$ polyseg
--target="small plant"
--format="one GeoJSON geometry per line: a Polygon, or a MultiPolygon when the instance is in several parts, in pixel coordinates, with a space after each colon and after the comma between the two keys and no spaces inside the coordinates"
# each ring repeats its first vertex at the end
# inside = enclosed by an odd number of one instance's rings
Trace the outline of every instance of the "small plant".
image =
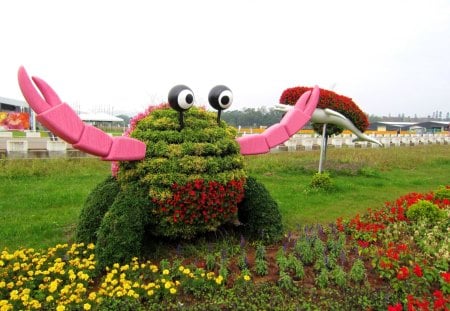
{"type": "Polygon", "coordinates": [[[363,281],[366,277],[366,270],[363,262],[361,259],[357,259],[353,264],[349,273],[349,275],[350,279],[356,283],[359,283],[363,281]]]}
{"type": "Polygon", "coordinates": [[[279,287],[286,290],[293,290],[294,288],[294,284],[292,279],[290,275],[287,273],[281,270],[280,275],[278,282],[279,287]]]}
{"type": "Polygon", "coordinates": [[[314,255],[310,242],[305,238],[304,238],[297,240],[297,241],[294,247],[294,251],[299,257],[304,265],[310,265],[313,263],[314,259],[314,255]]]}
{"type": "Polygon", "coordinates": [[[248,266],[247,254],[245,250],[246,249],[242,249],[241,253],[238,259],[238,266],[241,271],[248,269],[249,265],[248,266]]]}
{"type": "Polygon", "coordinates": [[[263,276],[268,274],[268,264],[266,260],[257,258],[255,261],[255,265],[254,270],[255,268],[255,273],[260,276],[263,276]]]}
{"type": "Polygon", "coordinates": [[[346,279],[346,274],[344,270],[343,270],[341,266],[336,266],[331,272],[332,279],[333,279],[335,284],[341,288],[342,288],[347,284],[346,279]]]}
{"type": "Polygon", "coordinates": [[[438,188],[439,189],[435,191],[435,198],[441,200],[446,199],[450,199],[450,186],[445,187],[443,186],[442,186],[438,188]]]}
{"type": "Polygon", "coordinates": [[[446,217],[446,213],[440,210],[438,206],[429,201],[423,200],[419,200],[418,202],[410,206],[408,210],[406,211],[406,215],[408,219],[416,221],[420,219],[427,220],[430,222],[434,222],[438,220],[446,217]]]}
{"type": "Polygon", "coordinates": [[[206,256],[206,266],[207,270],[212,271],[213,271],[216,265],[216,256],[214,254],[208,253],[206,256]]]}
{"type": "Polygon", "coordinates": [[[318,173],[314,174],[314,175],[309,186],[307,190],[310,191],[329,191],[334,190],[334,185],[331,178],[329,173],[325,172],[321,172],[323,173],[318,173]]]}
{"type": "Polygon", "coordinates": [[[324,288],[328,287],[329,283],[329,273],[327,269],[323,268],[324,269],[321,269],[319,274],[317,278],[316,279],[316,284],[318,287],[323,289],[324,288]]]}
{"type": "Polygon", "coordinates": [[[296,258],[293,254],[290,254],[288,257],[289,266],[294,272],[295,277],[300,280],[304,278],[305,273],[303,265],[301,261],[296,258]]]}

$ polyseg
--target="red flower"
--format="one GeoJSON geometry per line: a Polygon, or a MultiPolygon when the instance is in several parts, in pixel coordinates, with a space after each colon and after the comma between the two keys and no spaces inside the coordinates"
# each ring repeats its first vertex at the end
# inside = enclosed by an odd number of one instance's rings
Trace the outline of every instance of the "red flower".
{"type": "Polygon", "coordinates": [[[357,242],[360,247],[365,248],[369,247],[370,243],[370,242],[362,240],[358,240],[357,242]]]}
{"type": "Polygon", "coordinates": [[[400,268],[397,274],[397,279],[400,280],[404,280],[408,278],[409,276],[409,269],[406,267],[404,266],[400,268]]]}
{"type": "Polygon", "coordinates": [[[397,304],[393,306],[389,305],[388,306],[388,311],[402,311],[403,309],[402,305],[400,304],[402,303],[397,303],[397,304]]]}
{"type": "Polygon", "coordinates": [[[450,283],[450,272],[443,272],[440,274],[442,278],[446,283],[450,283]]]}
{"type": "Polygon", "coordinates": [[[443,294],[440,290],[436,290],[433,294],[433,295],[435,298],[434,305],[434,309],[437,310],[448,310],[446,307],[446,300],[443,295],[443,294]]]}
{"type": "Polygon", "coordinates": [[[417,277],[421,277],[423,276],[423,272],[420,266],[416,263],[413,269],[414,273],[417,277]]]}

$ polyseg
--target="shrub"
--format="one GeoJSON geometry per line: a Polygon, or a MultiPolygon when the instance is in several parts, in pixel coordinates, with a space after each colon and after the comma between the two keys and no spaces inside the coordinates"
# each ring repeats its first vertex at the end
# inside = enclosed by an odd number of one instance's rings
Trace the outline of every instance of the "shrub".
{"type": "Polygon", "coordinates": [[[328,191],[333,190],[334,186],[331,178],[329,173],[325,172],[321,172],[323,173],[318,173],[314,174],[314,175],[309,186],[309,190],[321,190],[328,191]]]}
{"type": "MultiPolygon", "coordinates": [[[[329,108],[334,110],[342,114],[346,117],[363,133],[368,128],[369,124],[368,118],[364,113],[352,100],[352,99],[335,93],[335,92],[323,89],[320,89],[320,98],[317,107],[322,109],[329,108]]],[[[303,93],[312,89],[308,87],[295,87],[284,90],[279,101],[281,104],[294,105],[303,93]]],[[[335,134],[339,134],[344,130],[332,124],[328,124],[326,134],[328,136],[335,134]]],[[[314,129],[318,134],[322,135],[322,124],[313,124],[314,129]]]]}
{"type": "Polygon", "coordinates": [[[429,201],[423,200],[419,200],[418,202],[410,206],[406,213],[406,217],[411,220],[415,221],[420,220],[426,220],[430,222],[434,222],[442,218],[447,217],[444,211],[440,210],[438,206],[429,201]]]}
{"type": "Polygon", "coordinates": [[[445,199],[450,200],[450,186],[444,187],[445,186],[440,186],[438,190],[435,191],[435,198],[440,200],[444,200],[445,199]]]}
{"type": "Polygon", "coordinates": [[[76,234],[76,239],[78,242],[91,243],[95,243],[97,239],[97,231],[105,214],[113,203],[119,191],[119,186],[117,182],[114,178],[110,177],[98,185],[96,187],[89,195],[80,214],[76,234]]]}
{"type": "Polygon", "coordinates": [[[127,191],[120,192],[111,207],[106,213],[99,228],[96,246],[96,257],[98,262],[97,269],[101,269],[116,262],[121,263],[125,261],[130,261],[132,257],[139,257],[141,253],[145,229],[145,224],[150,223],[148,210],[152,203],[147,199],[146,194],[141,191],[136,185],[130,185],[127,191]]]}
{"type": "Polygon", "coordinates": [[[260,237],[263,239],[270,241],[274,241],[278,240],[282,237],[283,231],[281,216],[278,208],[278,204],[274,200],[269,193],[266,188],[253,177],[248,177],[244,188],[245,190],[245,195],[243,201],[238,206],[238,214],[239,220],[244,224],[244,228],[245,233],[256,238],[260,237]]]}

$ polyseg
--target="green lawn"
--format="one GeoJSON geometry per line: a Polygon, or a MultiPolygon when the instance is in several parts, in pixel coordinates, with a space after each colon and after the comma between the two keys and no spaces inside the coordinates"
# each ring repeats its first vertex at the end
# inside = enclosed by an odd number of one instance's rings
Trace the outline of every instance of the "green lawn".
{"type": "MultiPolygon", "coordinates": [[[[333,192],[306,193],[306,189],[318,167],[319,151],[283,153],[246,157],[246,164],[249,174],[256,177],[266,186],[278,203],[287,229],[294,229],[298,224],[313,223],[330,223],[340,216],[350,217],[371,207],[376,208],[382,206],[385,201],[393,200],[399,196],[413,191],[424,192],[436,189],[439,185],[450,184],[450,145],[423,146],[380,149],[329,149],[325,169],[330,172],[336,188],[333,192]]],[[[94,186],[109,175],[110,164],[93,158],[67,160],[61,159],[33,160],[0,160],[0,249],[7,247],[12,250],[21,247],[47,248],[56,244],[71,241],[79,213],[85,199],[94,186]]]]}

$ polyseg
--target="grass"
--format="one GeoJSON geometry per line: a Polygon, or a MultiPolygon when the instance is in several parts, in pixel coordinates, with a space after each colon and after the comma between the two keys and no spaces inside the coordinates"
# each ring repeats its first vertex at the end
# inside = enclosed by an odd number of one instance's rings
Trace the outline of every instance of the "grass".
{"type": "MultiPolygon", "coordinates": [[[[430,145],[410,148],[406,147],[386,149],[329,149],[325,169],[331,174],[336,190],[328,192],[306,192],[313,174],[317,171],[319,155],[318,151],[281,153],[246,157],[247,171],[265,185],[279,204],[287,230],[294,229],[298,224],[319,223],[326,224],[341,216],[350,217],[367,209],[381,207],[385,202],[412,191],[425,192],[436,189],[439,185],[450,184],[450,145],[430,145]]],[[[0,250],[6,247],[13,249],[20,247],[48,248],[57,244],[72,241],[79,213],[85,199],[92,189],[109,174],[109,163],[90,158],[84,159],[10,160],[0,160],[0,250]]]]}

